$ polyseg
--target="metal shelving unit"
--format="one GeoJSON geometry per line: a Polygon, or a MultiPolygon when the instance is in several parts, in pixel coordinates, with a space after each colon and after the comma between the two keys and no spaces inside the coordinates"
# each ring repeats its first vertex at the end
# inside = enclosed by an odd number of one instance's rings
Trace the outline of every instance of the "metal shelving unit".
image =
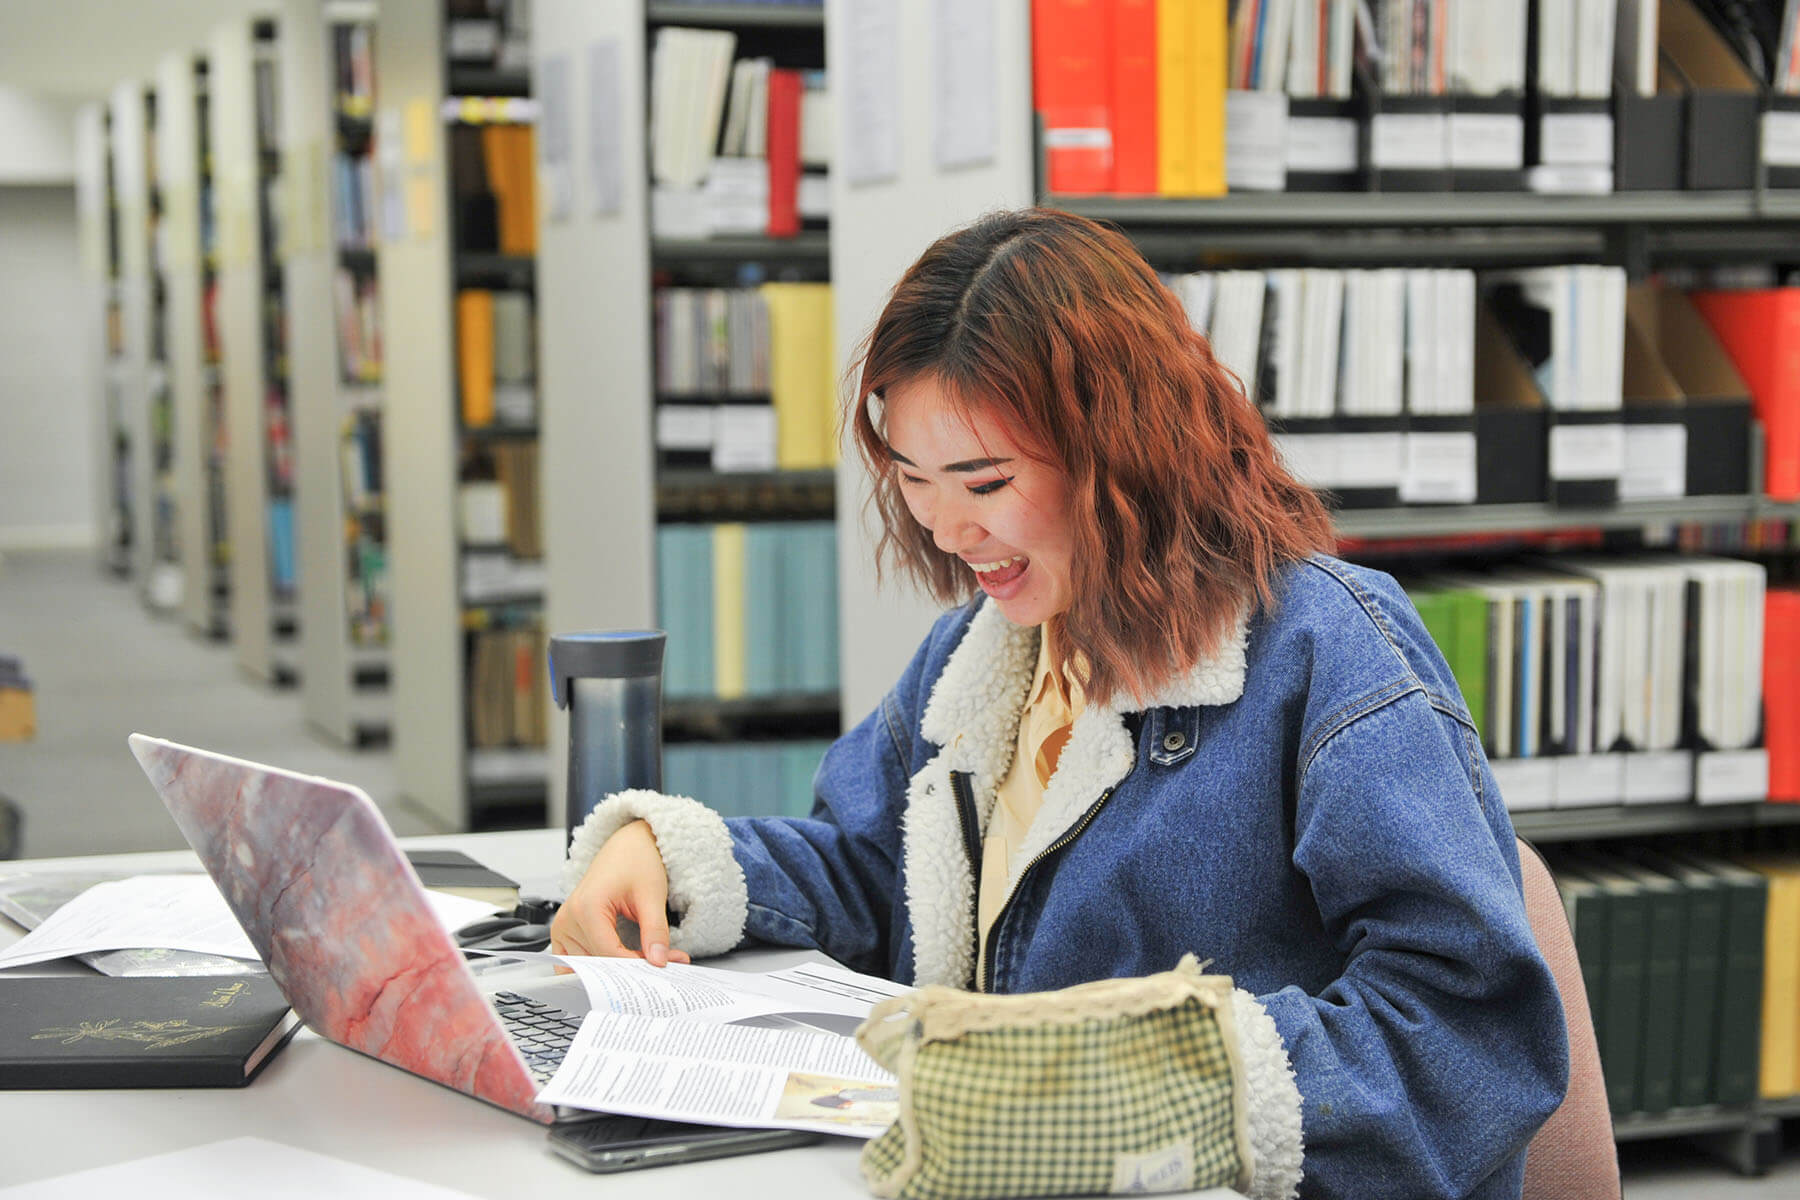
{"type": "Polygon", "coordinates": [[[749,236],[726,236],[690,239],[658,238],[652,242],[651,254],[659,264],[707,263],[729,261],[752,261],[822,265],[829,259],[830,239],[827,233],[819,231],[805,231],[793,238],[776,238],[749,236]]]}
{"type": "Polygon", "coordinates": [[[1800,520],[1800,505],[1776,503],[1759,496],[1701,496],[1623,503],[1603,508],[1566,507],[1543,504],[1445,506],[1339,510],[1333,518],[1341,537],[1361,539],[1391,539],[1445,537],[1474,534],[1597,528],[1617,530],[1690,523],[1732,524],[1765,519],[1800,520]]]}
{"type": "Polygon", "coordinates": [[[661,3],[651,0],[644,9],[647,22],[652,25],[665,24],[749,28],[822,29],[824,25],[824,6],[817,5],[773,3],[769,4],[699,4],[661,3]]]}
{"type": "Polygon", "coordinates": [[[1515,811],[1511,814],[1514,827],[1520,837],[1539,843],[1693,833],[1732,829],[1789,827],[1800,825],[1800,804],[1766,802],[1746,804],[1702,805],[1687,803],[1515,811]]]}

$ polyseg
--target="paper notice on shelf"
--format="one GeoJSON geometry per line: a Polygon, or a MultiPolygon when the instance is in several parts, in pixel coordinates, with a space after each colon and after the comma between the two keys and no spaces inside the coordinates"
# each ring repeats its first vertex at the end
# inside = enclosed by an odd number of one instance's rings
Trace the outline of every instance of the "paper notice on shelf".
{"type": "Polygon", "coordinates": [[[1625,501],[1676,498],[1685,494],[1687,471],[1687,428],[1681,424],[1625,426],[1623,473],[1620,478],[1619,499],[1625,501]]]}
{"type": "Polygon", "coordinates": [[[555,1076],[539,1095],[540,1102],[608,1112],[736,1127],[791,1128],[865,1138],[879,1135],[898,1115],[897,1080],[875,1063],[851,1038],[802,1030],[706,1024],[684,1018],[590,1011],[555,1076]]]}
{"type": "MultiPolygon", "coordinates": [[[[0,968],[32,964],[71,956],[123,949],[166,948],[254,960],[260,958],[210,876],[195,875],[149,875],[98,884],[63,905],[26,936],[0,952],[0,968]]],[[[428,890],[427,897],[445,927],[452,929],[494,911],[493,905],[428,890]]]]}
{"type": "Polygon", "coordinates": [[[623,112],[620,87],[621,55],[618,39],[609,38],[596,41],[589,47],[587,131],[591,213],[596,216],[617,215],[623,204],[623,155],[621,147],[623,112]]]}
{"type": "Polygon", "coordinates": [[[934,112],[936,162],[941,170],[991,163],[994,159],[996,142],[995,14],[993,0],[934,0],[934,112]]]}
{"type": "Polygon", "coordinates": [[[574,189],[575,185],[571,123],[571,57],[566,53],[545,55],[539,62],[535,85],[541,102],[537,137],[539,177],[544,195],[544,218],[551,222],[565,222],[572,216],[575,205],[574,189]]]}
{"type": "Polygon", "coordinates": [[[900,11],[898,0],[848,0],[839,10],[847,20],[846,39],[850,61],[845,67],[832,69],[836,78],[843,81],[842,99],[846,132],[840,143],[845,152],[847,179],[852,186],[891,181],[899,176],[901,157],[900,11]]]}

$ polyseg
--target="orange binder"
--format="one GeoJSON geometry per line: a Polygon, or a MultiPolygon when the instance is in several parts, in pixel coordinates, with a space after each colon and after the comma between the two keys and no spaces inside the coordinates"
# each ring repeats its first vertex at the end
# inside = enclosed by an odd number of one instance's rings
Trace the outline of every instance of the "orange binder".
{"type": "Polygon", "coordinates": [[[1786,501],[1800,500],[1800,288],[1694,292],[1691,298],[1733,360],[1751,393],[1755,416],[1764,428],[1766,441],[1765,490],[1770,498],[1786,501]]]}
{"type": "Polygon", "coordinates": [[[1769,800],[1779,802],[1800,803],[1800,589],[1771,589],[1766,593],[1764,630],[1763,677],[1765,712],[1765,740],[1769,755],[1769,800]]]}
{"type": "Polygon", "coordinates": [[[469,289],[458,292],[456,306],[457,357],[462,419],[466,428],[489,426],[494,421],[494,329],[492,292],[469,289]]]}
{"type": "Polygon", "coordinates": [[[1032,0],[1033,105],[1042,123],[1047,191],[1059,194],[1104,193],[1114,189],[1114,159],[1111,76],[1111,10],[1107,0],[1032,0]]]}
{"type": "Polygon", "coordinates": [[[1122,194],[1151,195],[1157,193],[1157,9],[1156,0],[1113,0],[1112,122],[1114,151],[1114,191],[1122,194]]]}

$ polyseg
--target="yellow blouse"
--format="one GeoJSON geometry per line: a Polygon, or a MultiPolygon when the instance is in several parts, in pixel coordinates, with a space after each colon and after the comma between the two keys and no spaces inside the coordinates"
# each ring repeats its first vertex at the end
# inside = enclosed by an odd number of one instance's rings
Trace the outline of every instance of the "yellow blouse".
{"type": "Polygon", "coordinates": [[[1012,855],[1023,840],[1041,806],[1045,788],[1051,779],[1073,723],[1086,706],[1081,686],[1053,668],[1053,644],[1047,625],[1040,627],[1038,663],[1018,729],[1016,751],[1010,770],[999,786],[996,805],[984,839],[977,913],[978,952],[977,981],[984,975],[988,932],[1008,896],[1007,874],[1012,855]]]}

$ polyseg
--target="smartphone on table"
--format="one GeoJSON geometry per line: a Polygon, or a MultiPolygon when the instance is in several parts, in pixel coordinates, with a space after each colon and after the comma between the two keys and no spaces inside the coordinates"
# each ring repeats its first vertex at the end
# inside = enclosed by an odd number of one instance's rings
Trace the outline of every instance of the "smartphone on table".
{"type": "Polygon", "coordinates": [[[823,1138],[820,1133],[780,1129],[740,1129],[620,1115],[602,1114],[555,1124],[548,1133],[551,1150],[592,1172],[613,1172],[682,1163],[782,1149],[815,1143],[823,1138]]]}

